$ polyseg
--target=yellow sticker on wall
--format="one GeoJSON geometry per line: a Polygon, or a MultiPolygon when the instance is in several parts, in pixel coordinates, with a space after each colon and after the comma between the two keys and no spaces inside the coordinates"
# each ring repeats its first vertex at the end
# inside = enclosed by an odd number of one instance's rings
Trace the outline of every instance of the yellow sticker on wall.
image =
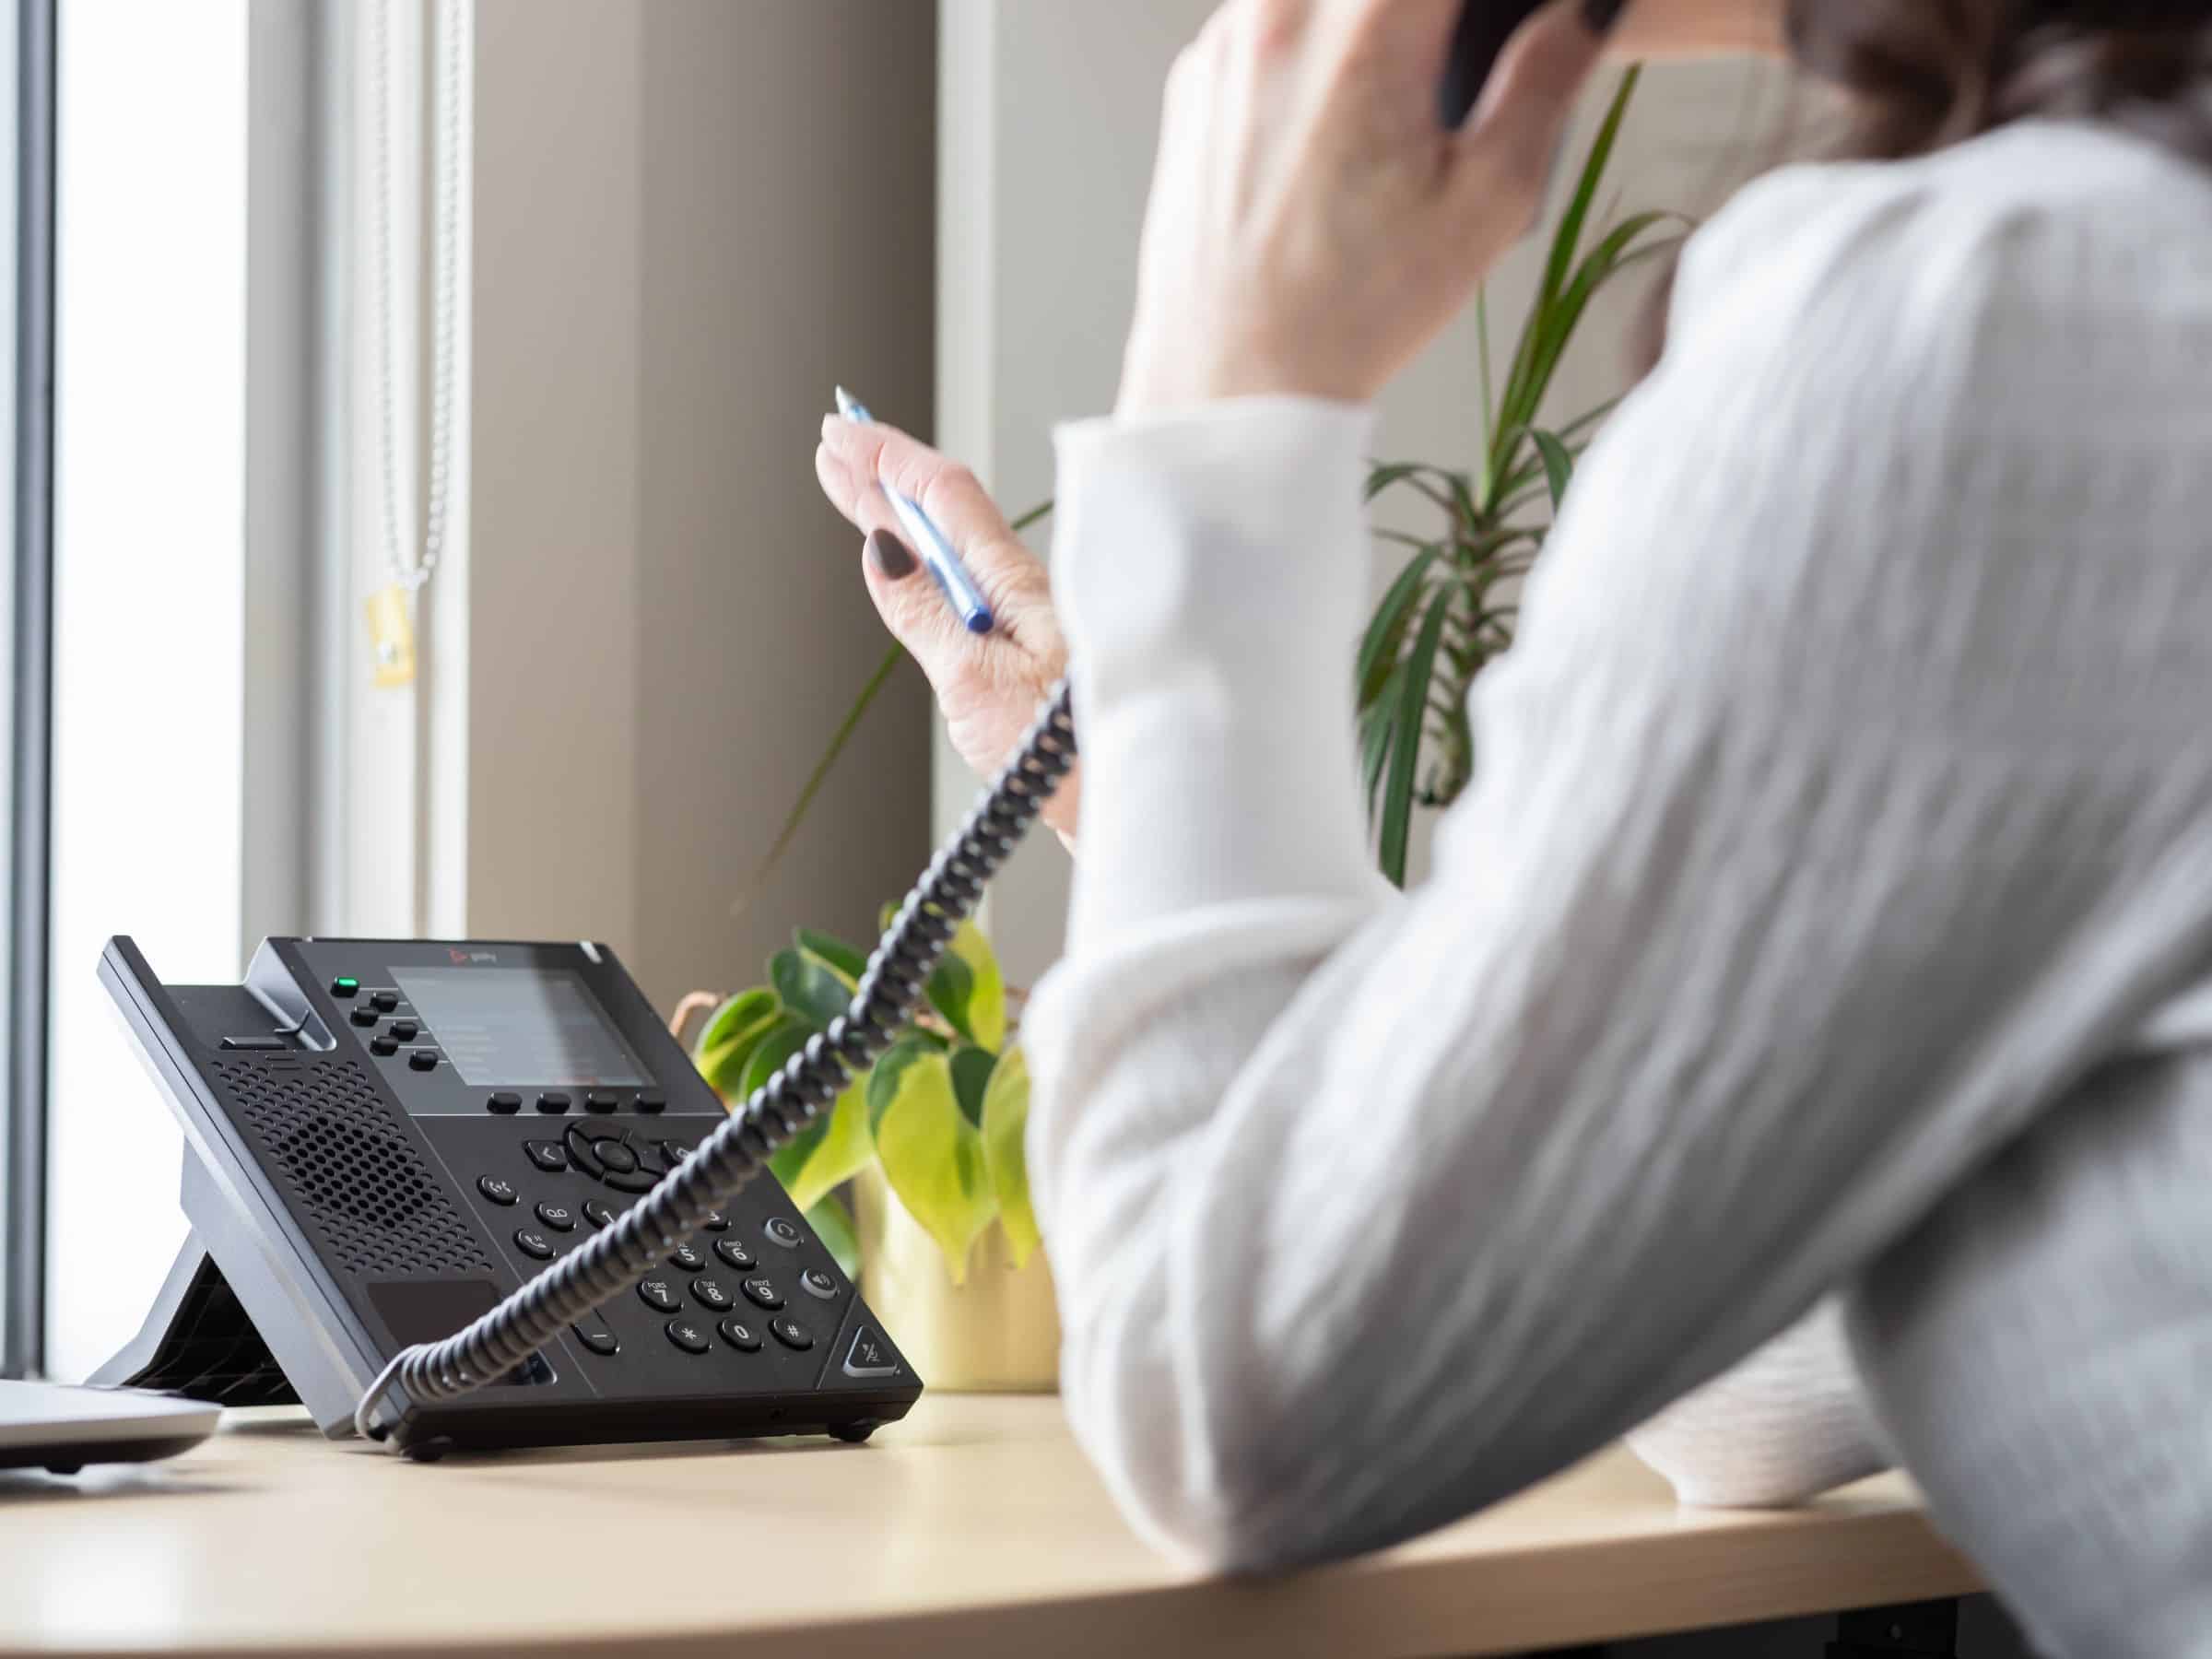
{"type": "Polygon", "coordinates": [[[395,582],[377,592],[365,602],[374,664],[373,684],[379,688],[399,688],[412,684],[416,677],[416,650],[406,590],[395,582]]]}

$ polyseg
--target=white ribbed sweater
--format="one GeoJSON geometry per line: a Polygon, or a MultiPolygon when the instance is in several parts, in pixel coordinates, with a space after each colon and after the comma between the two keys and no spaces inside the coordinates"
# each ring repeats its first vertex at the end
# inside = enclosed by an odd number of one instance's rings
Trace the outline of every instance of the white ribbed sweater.
{"type": "Polygon", "coordinates": [[[1477,690],[1477,781],[1441,828],[1433,878],[1401,899],[1372,875],[1346,704],[1351,653],[1370,587],[1359,491],[1368,413],[1285,399],[1064,431],[1054,585],[1072,646],[1087,775],[1068,953],[1031,1006],[1032,1169],[1062,1300],[1067,1411],[1133,1523],[1168,1549],[1218,1567],[1282,1566],[1388,1545],[1500,1499],[1632,1429],[1840,1294],[1883,1431],[1868,1421],[1834,1324],[1813,1326],[1646,1429],[1638,1446],[1693,1499],[1783,1500],[1875,1467],[1885,1437],[2053,1655],[2212,1653],[2212,1023],[2185,998],[2212,965],[2212,182],[2142,144],[2088,127],[2035,124],[1908,166],[1797,168],[1755,185],[1692,243],[1680,277],[1670,354],[1589,455],[1528,600],[1519,647],[1477,690]]]}

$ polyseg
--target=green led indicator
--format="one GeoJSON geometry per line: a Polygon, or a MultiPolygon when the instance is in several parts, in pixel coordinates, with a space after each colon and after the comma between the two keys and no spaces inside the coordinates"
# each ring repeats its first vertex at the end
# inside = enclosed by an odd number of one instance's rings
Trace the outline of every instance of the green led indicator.
{"type": "Polygon", "coordinates": [[[334,981],[333,989],[338,995],[349,995],[358,992],[359,985],[359,980],[351,977],[340,977],[334,981]]]}

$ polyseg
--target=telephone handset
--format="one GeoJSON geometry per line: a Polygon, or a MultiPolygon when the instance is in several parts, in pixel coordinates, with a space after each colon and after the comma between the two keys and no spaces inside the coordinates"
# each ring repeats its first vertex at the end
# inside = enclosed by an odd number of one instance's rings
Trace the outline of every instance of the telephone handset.
{"type": "Polygon", "coordinates": [[[1470,0],[1462,9],[1453,38],[1440,96],[1440,115],[1445,127],[1455,130],[1466,123],[1499,58],[1519,27],[1542,7],[1547,0],[1470,0]]]}

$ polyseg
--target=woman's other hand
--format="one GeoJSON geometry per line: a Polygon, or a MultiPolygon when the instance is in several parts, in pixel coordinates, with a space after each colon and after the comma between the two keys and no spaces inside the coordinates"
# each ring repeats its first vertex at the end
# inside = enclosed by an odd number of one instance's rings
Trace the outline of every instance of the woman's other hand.
{"type": "Polygon", "coordinates": [[[1620,8],[1607,0],[1555,0],[1514,37],[1464,131],[1443,128],[1437,98],[1462,0],[1228,0],[1178,61],[1168,82],[1159,149],[1140,257],[1138,300],[1125,359],[1120,410],[1132,415],[1249,394],[1301,394],[1357,403],[1370,400],[1459,312],[1485,274],[1535,220],[1578,91],[1599,57],[1603,38],[1588,18],[1610,19],[1620,8]]]}
{"type": "MultiPolygon", "coordinates": [[[[862,561],[865,582],[886,626],[915,659],[931,683],[955,747],[981,778],[992,777],[1012,754],[1050,689],[1065,673],[1066,649],[1052,606],[1047,568],[1023,545],[971,471],[891,427],[856,423],[833,416],[825,418],[816,459],[818,477],[832,505],[866,535],[862,561]],[[919,501],[951,542],[992,609],[995,626],[986,636],[970,633],[902,534],[879,483],[919,501]]],[[[1074,831],[1080,773],[1068,777],[1043,811],[1044,821],[1065,835],[1074,831]]]]}

